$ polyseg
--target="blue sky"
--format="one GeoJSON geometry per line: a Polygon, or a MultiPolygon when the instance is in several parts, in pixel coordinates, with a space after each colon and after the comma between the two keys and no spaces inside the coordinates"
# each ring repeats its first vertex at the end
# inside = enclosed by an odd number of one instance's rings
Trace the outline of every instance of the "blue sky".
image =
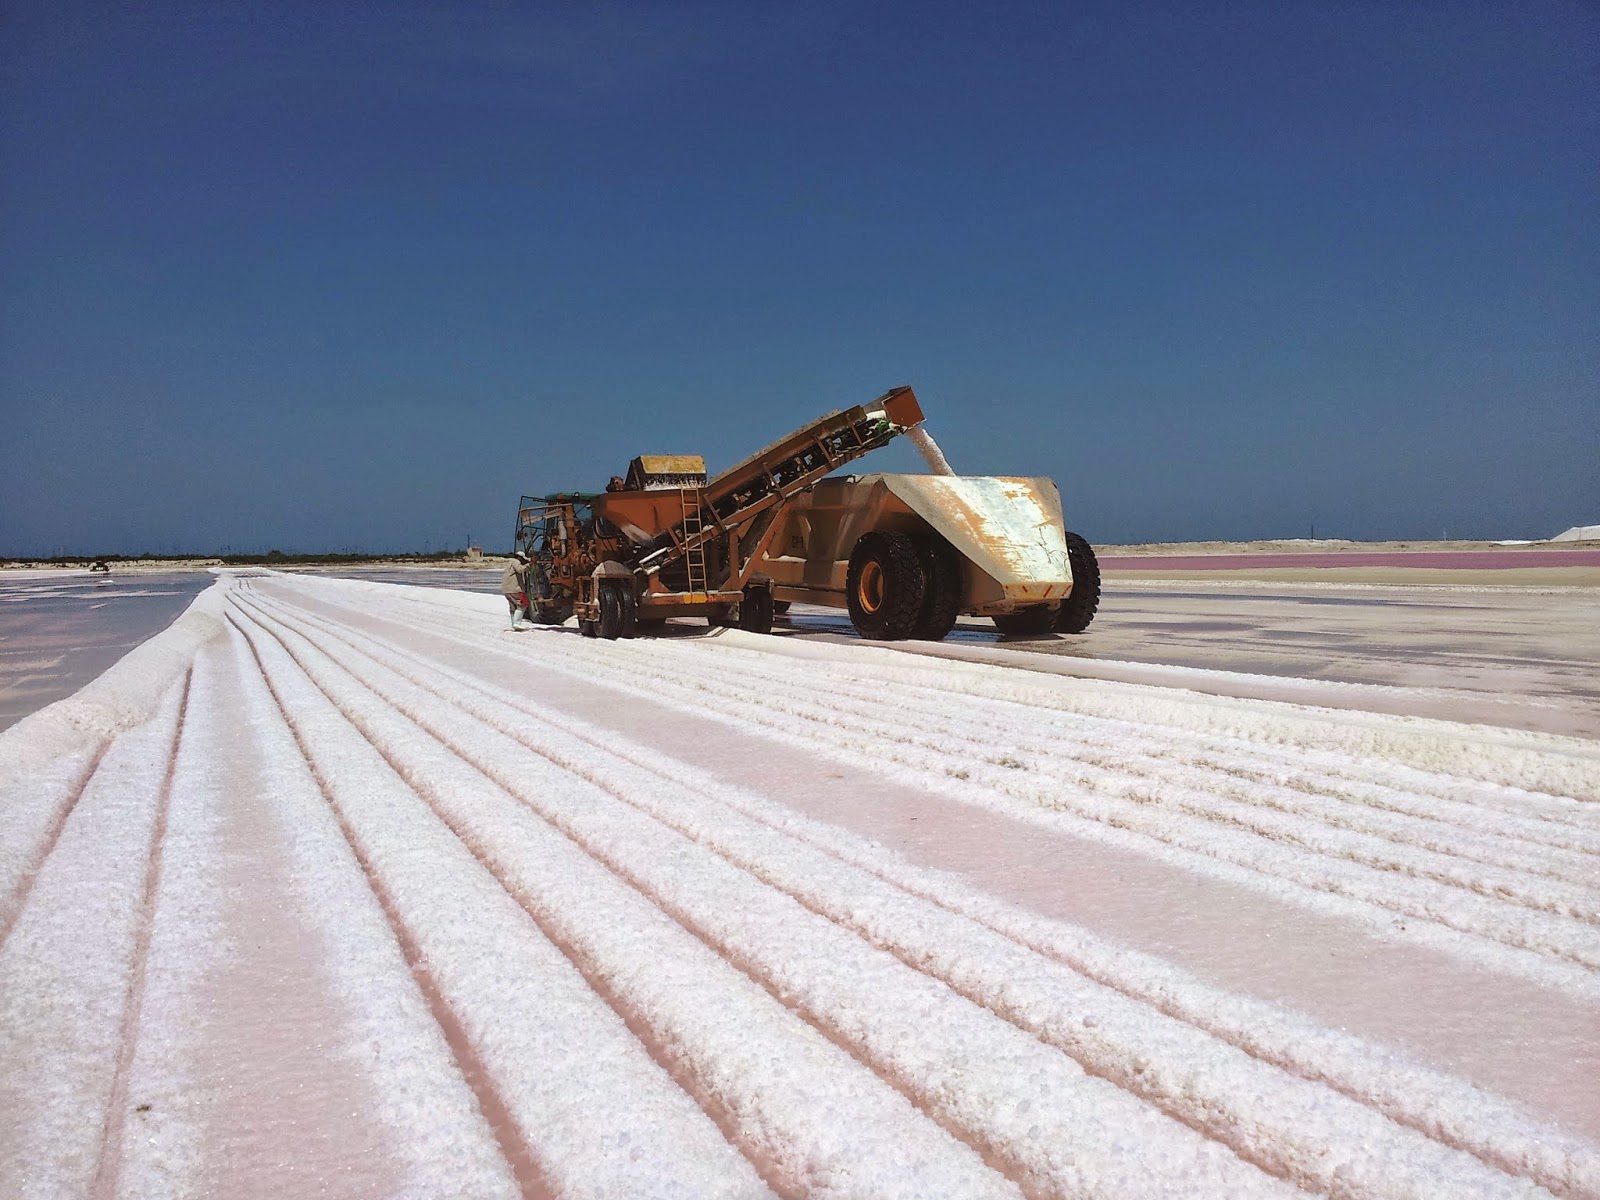
{"type": "MultiPolygon", "coordinates": [[[[1053,476],[1073,527],[1095,542],[1264,536],[1535,537],[1600,519],[1600,12],[1592,3],[511,4],[94,4],[9,0],[0,23],[0,553],[403,549],[506,542],[521,492],[599,486],[638,452],[701,452],[715,470],[816,415],[910,382],[959,472],[1053,476]]],[[[920,470],[904,443],[863,462],[862,469],[920,470]]]]}

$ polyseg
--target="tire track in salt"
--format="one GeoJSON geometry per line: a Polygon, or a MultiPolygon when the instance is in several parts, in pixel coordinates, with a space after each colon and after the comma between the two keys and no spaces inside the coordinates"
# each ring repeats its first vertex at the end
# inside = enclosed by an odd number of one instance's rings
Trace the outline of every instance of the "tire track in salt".
{"type": "MultiPolygon", "coordinates": [[[[501,694],[496,690],[480,682],[459,675],[444,668],[446,673],[456,676],[455,682],[464,683],[493,700],[488,712],[502,711],[509,706],[518,708],[526,715],[542,723],[550,722],[553,718],[551,714],[534,708],[509,694],[501,694]]],[[[558,751],[553,756],[549,746],[535,746],[528,743],[525,731],[525,723],[499,724],[501,731],[511,737],[522,741],[537,753],[554,758],[563,769],[573,771],[593,779],[594,772],[592,767],[586,770],[580,765],[564,760],[558,751]]],[[[364,645],[359,645],[348,634],[348,630],[342,631],[330,627],[329,623],[309,616],[304,616],[303,621],[318,625],[363,658],[377,661],[376,656],[364,645]]],[[[401,668],[402,675],[407,676],[424,688],[430,690],[440,698],[449,701],[454,700],[459,703],[459,692],[447,696],[412,672],[408,672],[401,668]]],[[[589,740],[596,741],[591,730],[588,735],[584,735],[581,723],[564,722],[562,725],[564,736],[569,737],[574,734],[587,736],[589,740]]],[[[1462,1187],[1457,1180],[1454,1184],[1446,1185],[1445,1195],[1461,1195],[1468,1194],[1469,1189],[1462,1187]]],[[[596,781],[616,795],[623,796],[614,783],[608,785],[603,781],[596,781]]],[[[1559,1171],[1541,1171],[1554,1182],[1558,1182],[1559,1171]]],[[[647,809],[659,816],[656,806],[647,804],[647,809]]],[[[1448,1179],[1448,1161],[1440,1175],[1448,1179]]],[[[1380,1188],[1370,1194],[1388,1194],[1380,1188]]],[[[1526,1166],[1525,1160],[1517,1159],[1517,1165],[1526,1166]]],[[[1315,1153],[1314,1147],[1308,1153],[1308,1157],[1314,1157],[1315,1153]]],[[[633,788],[633,795],[640,795],[640,789],[633,788]]],[[[752,865],[747,861],[740,864],[748,868],[752,865]]],[[[1350,1187],[1350,1179],[1344,1179],[1345,1186],[1350,1187]]],[[[927,957],[928,953],[925,948],[921,953],[923,957],[927,957]]],[[[484,719],[490,719],[480,711],[479,716],[484,719]]],[[[1515,1157],[1501,1154],[1501,1158],[1515,1157]]],[[[614,740],[607,738],[607,745],[614,740]]],[[[345,670],[350,669],[345,663],[345,670]]],[[[1494,1166],[1502,1165],[1494,1162],[1494,1166]]],[[[274,603],[274,608],[280,607],[274,603]]],[[[772,882],[769,876],[767,882],[772,882]]],[[[912,962],[907,965],[917,965],[912,962]]],[[[367,686],[372,686],[370,681],[367,686]]],[[[920,968],[926,970],[926,966],[920,968]]]]}
{"type": "MultiPolygon", "coordinates": [[[[681,1045],[684,1028],[668,1028],[663,1036],[661,1006],[640,1008],[638,996],[630,1000],[612,984],[609,989],[631,1009],[636,1022],[653,1030],[653,1037],[667,1046],[678,1042],[678,1053],[690,1056],[679,1060],[688,1066],[698,1055],[703,1060],[689,1068],[697,1075],[695,1092],[716,1097],[712,1102],[723,1107],[728,1114],[742,1114],[739,1120],[759,1119],[757,1125],[743,1129],[744,1136],[770,1137],[773,1130],[786,1130],[785,1136],[798,1146],[809,1145],[815,1163],[782,1162],[792,1155],[792,1147],[782,1144],[754,1147],[754,1159],[766,1159],[780,1169],[781,1191],[787,1195],[832,1194],[840,1187],[846,1188],[841,1194],[854,1194],[847,1183],[852,1175],[860,1182],[874,1181],[869,1194],[919,1194],[929,1186],[926,1171],[937,1168],[948,1179],[965,1180],[951,1185],[964,1194],[988,1194],[994,1189],[971,1171],[979,1161],[972,1155],[970,1167],[962,1157],[953,1158],[916,1130],[923,1127],[932,1132],[939,1128],[886,1087],[883,1095],[895,1097],[906,1117],[915,1119],[915,1126],[883,1109],[881,1103],[864,1090],[859,1079],[846,1084],[843,1079],[828,1085],[826,1105],[819,1109],[813,1100],[790,1113],[760,1098],[760,1093],[782,1080],[779,1091],[788,1096],[789,1107],[803,1098],[793,1090],[799,1076],[806,1073],[797,1060],[784,1063],[782,1052],[772,1069],[778,1070],[778,1076],[759,1087],[757,1093],[748,1093],[749,1077],[735,1078],[726,1054],[705,1046],[681,1045]],[[841,1147],[853,1147],[858,1139],[846,1133],[846,1129],[871,1129],[881,1127],[894,1135],[877,1150],[877,1161],[858,1152],[854,1158],[839,1158],[841,1147]],[[817,1127],[794,1123],[795,1111],[804,1114],[807,1121],[818,1121],[817,1127]],[[845,1120],[844,1114],[853,1113],[853,1119],[845,1120]],[[712,1057],[703,1059],[709,1048],[712,1057]]],[[[527,907],[528,886],[533,881],[525,872],[517,880],[506,876],[516,868],[512,860],[490,854],[462,818],[436,810],[439,817],[461,838],[466,847],[498,877],[502,885],[527,907]]],[[[602,979],[617,975],[619,963],[606,964],[605,945],[595,946],[592,927],[587,937],[569,923],[567,930],[555,929],[552,934],[564,948],[569,946],[576,956],[590,958],[589,970],[602,979]]],[[[692,977],[679,974],[672,987],[683,996],[682,1004],[703,987],[690,983],[693,978],[715,976],[714,963],[731,972],[736,969],[697,939],[692,939],[709,958],[694,965],[692,977]]],[[[733,997],[724,992],[720,1001],[698,1002],[689,1006],[702,1016],[721,1009],[708,1027],[722,1032],[729,1021],[739,1024],[737,1003],[731,1011],[726,1003],[733,997]]],[[[592,869],[610,875],[610,871],[553,829],[547,835],[560,841],[592,869]]],[[[760,1034],[760,1023],[745,1030],[746,1037],[755,1035],[755,1045],[765,1044],[762,1060],[779,1049],[779,1044],[760,1034]]],[[[615,886],[623,888],[660,919],[666,917],[619,879],[615,886]]],[[[545,922],[562,911],[545,906],[542,913],[529,912],[545,922]]],[[[631,975],[635,991],[643,981],[634,970],[622,969],[621,975],[631,975]]],[[[597,883],[592,876],[589,888],[566,892],[568,903],[597,883]]],[[[817,1060],[812,1051],[809,1071],[823,1067],[827,1059],[817,1060]]],[[[285,645],[282,652],[298,663],[300,671],[308,670],[285,645]]],[[[779,1005],[785,1021],[795,1021],[794,1015],[779,1005]]],[[[671,927],[687,938],[694,936],[674,923],[671,927]]],[[[742,974],[737,976],[748,989],[756,986],[742,974]]],[[[329,696],[327,700],[342,712],[346,711],[329,696]]],[[[742,1059],[754,1051],[745,1050],[735,1057],[742,1059]]],[[[960,1144],[952,1140],[946,1143],[952,1148],[960,1144]]],[[[762,991],[767,1003],[776,1003],[762,991]]],[[[999,1176],[988,1176],[998,1184],[999,1176]]],[[[543,868],[552,868],[548,859],[543,868]]],[[[460,795],[449,798],[461,802],[460,795]]],[[[454,754],[447,745],[443,751],[454,754]]],[[[445,799],[437,794],[431,800],[445,799]]],[[[949,1136],[939,1129],[941,1138],[949,1136]]],[[[307,680],[315,686],[314,676],[307,680]]],[[[498,785],[489,784],[498,793],[498,785]]]]}
{"type": "MultiPolygon", "coordinates": [[[[1010,1023],[1001,1023],[981,1004],[950,1013],[955,997],[913,966],[900,962],[886,974],[891,959],[865,947],[856,933],[815,912],[796,923],[769,912],[779,893],[712,851],[703,862],[719,866],[700,887],[698,904],[686,897],[695,892],[697,870],[669,845],[643,857],[630,850],[666,835],[677,846],[678,836],[624,801],[606,818],[594,811],[605,791],[568,805],[547,799],[557,790],[520,783],[526,764],[486,762],[460,748],[482,725],[467,712],[462,717],[471,724],[450,733],[437,716],[395,699],[391,691],[375,693],[427,730],[446,747],[514,793],[645,893],[792,1007],[799,1002],[811,1022],[823,1021],[858,1059],[864,1049],[871,1055],[863,1065],[889,1077],[921,1106],[945,1110],[944,1122],[957,1121],[956,1136],[983,1138],[990,1153],[1010,1162],[1010,1173],[1031,1181],[1030,1194],[1056,1196],[1061,1181],[1051,1182],[1050,1164],[1060,1143],[1078,1142],[1085,1156],[1074,1171],[1100,1175],[1103,1182],[1090,1193],[1116,1195],[1190,1194],[1193,1187],[1220,1194],[1253,1194],[1266,1183],[1263,1176],[1239,1175],[1221,1146],[1181,1134],[1183,1124],[1146,1131],[1151,1148],[1167,1145],[1167,1155],[1180,1154],[1182,1163],[1159,1174],[1118,1174],[1113,1148],[1121,1138],[1158,1117],[1122,1091],[1091,1086],[1080,1108],[1061,1113],[1066,1122],[1059,1130],[1051,1129],[1052,1111],[1068,1103],[1065,1093],[1085,1091],[1066,1076],[1051,1083],[1051,1064],[1065,1061],[1010,1023]],[[813,975],[821,963],[838,962],[833,990],[844,989],[833,1001],[807,999],[807,981],[776,969],[759,948],[764,929],[767,944],[794,945],[797,940],[827,941],[830,930],[835,936],[829,953],[811,963],[813,975]],[[1038,1100],[1022,1106],[1032,1133],[1012,1131],[1010,1144],[991,1127],[993,1105],[964,1102],[959,1095],[983,1088],[985,1073],[1000,1072],[988,1086],[1001,1093],[1009,1071],[1039,1080],[1038,1100]],[[948,1051],[926,1055],[934,1044],[973,1048],[957,1050],[955,1075],[938,1082],[939,1063],[948,1051]],[[922,1058],[894,1045],[893,1023],[913,1025],[922,1058]],[[757,926],[740,937],[738,919],[717,919],[722,908],[736,909],[757,926]],[[902,1005],[918,1012],[914,1023],[881,1014],[902,1005]],[[902,1075],[910,1060],[920,1061],[920,1080],[902,1075]],[[615,827],[623,810],[636,813],[627,831],[615,827]],[[842,1028],[835,1013],[845,1009],[855,1014],[842,1028]],[[665,864],[666,875],[652,874],[650,862],[665,864]],[[881,997],[897,993],[900,1000],[892,1006],[881,997]],[[869,1007],[881,1010],[876,1018],[865,1014],[869,1007]],[[769,909],[766,919],[748,914],[769,909]]],[[[358,685],[370,690],[374,685],[357,674],[358,685]]]]}

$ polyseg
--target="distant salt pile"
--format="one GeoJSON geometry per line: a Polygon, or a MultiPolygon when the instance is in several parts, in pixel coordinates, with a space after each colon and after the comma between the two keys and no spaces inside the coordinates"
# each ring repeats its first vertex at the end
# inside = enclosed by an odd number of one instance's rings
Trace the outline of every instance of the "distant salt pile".
{"type": "Polygon", "coordinates": [[[922,424],[918,424],[907,431],[909,437],[918,448],[927,462],[932,473],[950,476],[956,475],[938,445],[922,424]]]}
{"type": "Polygon", "coordinates": [[[1550,539],[1553,542],[1584,541],[1600,541],[1600,525],[1589,525],[1587,526],[1575,526],[1550,539]]]}

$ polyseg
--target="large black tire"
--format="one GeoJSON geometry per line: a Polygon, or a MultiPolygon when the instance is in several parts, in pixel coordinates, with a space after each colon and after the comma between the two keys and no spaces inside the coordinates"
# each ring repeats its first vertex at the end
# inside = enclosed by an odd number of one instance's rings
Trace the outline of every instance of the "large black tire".
{"type": "Polygon", "coordinates": [[[1046,607],[1037,607],[1018,611],[1010,614],[996,615],[993,620],[1000,633],[1009,636],[1023,636],[1044,634],[1052,631],[1056,613],[1046,607]]]}
{"type": "Polygon", "coordinates": [[[925,574],[912,538],[902,532],[874,531],[861,536],[852,552],[847,575],[847,603],[853,625],[863,638],[878,640],[900,640],[911,636],[921,614],[926,584],[925,574]]]}
{"type": "Polygon", "coordinates": [[[633,637],[636,613],[635,599],[631,591],[615,583],[602,582],[598,594],[600,613],[598,628],[599,636],[608,640],[633,637]]]}
{"type": "Polygon", "coordinates": [[[1095,617],[1101,593],[1101,578],[1097,559],[1091,546],[1080,536],[1069,531],[1066,536],[1069,559],[1073,581],[1072,592],[1057,612],[1053,627],[1057,632],[1075,634],[1084,632],[1095,617]]]}
{"type": "Polygon", "coordinates": [[[949,542],[935,534],[916,535],[913,539],[925,577],[924,597],[911,637],[918,640],[940,641],[946,637],[955,626],[964,594],[964,578],[961,558],[949,542]]]}
{"type": "Polygon", "coordinates": [[[752,585],[745,588],[741,604],[738,623],[741,630],[759,634],[769,634],[772,628],[774,613],[774,603],[771,591],[769,587],[752,585]]]}

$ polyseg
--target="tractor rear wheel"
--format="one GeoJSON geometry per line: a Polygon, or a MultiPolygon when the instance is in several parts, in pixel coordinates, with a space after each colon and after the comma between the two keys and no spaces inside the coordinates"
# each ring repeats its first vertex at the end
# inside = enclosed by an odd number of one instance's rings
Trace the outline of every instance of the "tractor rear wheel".
{"type": "Polygon", "coordinates": [[[741,630],[759,634],[769,634],[772,628],[774,612],[774,603],[770,587],[752,585],[745,588],[740,606],[738,625],[741,630]]]}
{"type": "Polygon", "coordinates": [[[1010,614],[997,615],[992,618],[999,632],[1008,636],[1022,636],[1044,634],[1052,631],[1055,613],[1046,606],[1021,610],[1010,614]]]}
{"type": "Polygon", "coordinates": [[[862,637],[875,640],[900,640],[911,636],[921,614],[927,580],[914,543],[908,534],[888,531],[873,531],[861,536],[852,551],[847,576],[847,603],[853,625],[862,637]]]}
{"type": "Polygon", "coordinates": [[[1069,531],[1065,534],[1073,584],[1071,593],[1058,610],[1053,627],[1058,632],[1076,634],[1086,630],[1096,614],[1101,592],[1101,578],[1097,559],[1092,548],[1083,537],[1069,531]]]}
{"type": "Polygon", "coordinates": [[[599,588],[600,619],[598,625],[599,636],[608,640],[633,637],[636,613],[635,599],[631,591],[616,583],[602,583],[599,588]]]}
{"type": "Polygon", "coordinates": [[[911,637],[918,640],[941,641],[954,629],[964,595],[964,579],[960,556],[949,542],[935,534],[923,534],[913,538],[925,579],[924,598],[911,637]]]}

